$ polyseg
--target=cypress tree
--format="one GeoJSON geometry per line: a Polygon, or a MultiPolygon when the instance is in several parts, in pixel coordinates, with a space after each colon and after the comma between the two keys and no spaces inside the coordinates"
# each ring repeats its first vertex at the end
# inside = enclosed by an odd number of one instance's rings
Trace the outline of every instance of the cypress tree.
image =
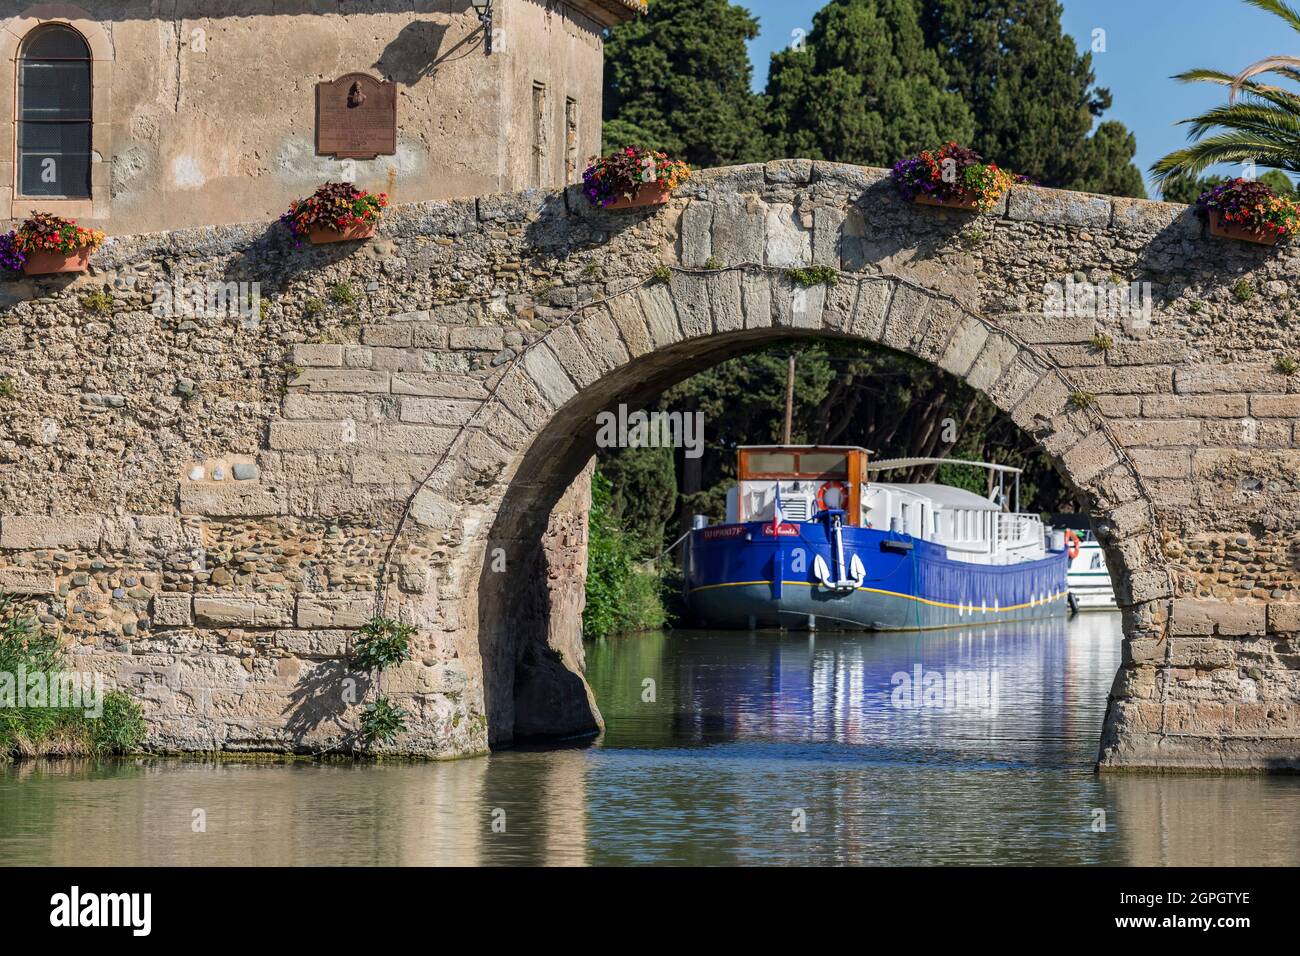
{"type": "Polygon", "coordinates": [[[767,148],[761,127],[762,99],[751,91],[752,70],[745,43],[758,35],[758,21],[742,7],[723,0],[652,0],[646,15],[609,31],[605,53],[604,144],[606,151],[633,144],[659,149],[699,167],[755,162],[767,158],[767,148]]]}
{"type": "Polygon", "coordinates": [[[1136,149],[1136,139],[1121,123],[1106,121],[1089,137],[1094,121],[1111,106],[1110,91],[1096,86],[1090,53],[1078,53],[1073,39],[1061,31],[1061,5],[1054,0],[932,0],[925,5],[922,21],[928,43],[938,51],[954,88],[974,113],[975,133],[969,144],[988,159],[1043,185],[1128,196],[1146,196],[1142,176],[1132,162],[1136,149]]]}
{"type": "Polygon", "coordinates": [[[968,142],[973,131],[972,116],[960,96],[949,89],[950,83],[937,54],[926,46],[917,0],[833,0],[815,15],[806,44],[773,54],[767,90],[769,99],[768,132],[776,155],[875,165],[891,165],[904,156],[951,139],[968,142]]]}

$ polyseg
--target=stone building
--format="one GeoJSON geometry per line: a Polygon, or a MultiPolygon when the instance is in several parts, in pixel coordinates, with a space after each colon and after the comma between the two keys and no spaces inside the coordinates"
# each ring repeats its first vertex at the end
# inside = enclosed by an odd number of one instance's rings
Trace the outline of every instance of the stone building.
{"type": "Polygon", "coordinates": [[[271,218],[327,180],[348,179],[404,203],[496,193],[573,183],[600,146],[603,29],[636,16],[644,0],[491,0],[490,28],[466,0],[279,0],[184,1],[164,6],[150,0],[86,0],[85,4],[0,2],[0,49],[7,64],[0,69],[0,207],[5,218],[20,219],[36,210],[56,213],[119,235],[271,218]],[[317,154],[316,83],[359,72],[396,84],[396,139],[394,152],[366,160],[317,154]]]}

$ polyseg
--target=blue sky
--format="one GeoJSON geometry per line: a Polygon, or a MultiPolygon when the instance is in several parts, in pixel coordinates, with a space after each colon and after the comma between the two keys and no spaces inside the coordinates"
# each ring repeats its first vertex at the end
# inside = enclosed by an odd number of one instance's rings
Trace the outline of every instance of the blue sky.
{"type": "MultiPolygon", "coordinates": [[[[1104,118],[1122,121],[1138,138],[1137,164],[1146,176],[1151,163],[1186,142],[1185,130],[1173,124],[1225,99],[1222,89],[1208,85],[1179,83],[1169,78],[1193,66],[1235,71],[1264,56],[1282,53],[1300,54],[1300,38],[1279,19],[1236,0],[1064,0],[1063,26],[1082,50],[1091,48],[1094,29],[1104,30],[1106,50],[1092,57],[1098,84],[1110,89],[1115,102],[1104,118]]],[[[751,43],[756,88],[763,88],[771,52],[789,44],[794,29],[810,30],[813,14],[824,4],[823,0],[735,0],[750,9],[760,20],[761,37],[751,43]]]]}

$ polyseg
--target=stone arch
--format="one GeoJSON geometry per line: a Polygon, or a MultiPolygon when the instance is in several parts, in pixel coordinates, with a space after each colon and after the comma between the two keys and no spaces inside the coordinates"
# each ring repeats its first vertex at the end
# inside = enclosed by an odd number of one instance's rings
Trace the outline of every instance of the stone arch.
{"type": "Polygon", "coordinates": [[[787,337],[830,337],[884,346],[940,367],[982,393],[1039,443],[1073,487],[1090,502],[1125,611],[1126,642],[1151,637],[1159,616],[1156,603],[1172,594],[1169,576],[1160,561],[1151,504],[1141,476],[1100,412],[1071,400],[1082,389],[1038,350],[965,307],[954,297],[893,275],[839,273],[835,283],[802,288],[782,269],[753,264],[719,269],[674,268],[669,279],[651,278],[584,306],[522,352],[505,372],[454,450],[421,491],[423,523],[436,528],[456,513],[455,501],[473,486],[489,511],[464,529],[450,575],[466,593],[457,620],[475,639],[491,743],[504,744],[516,737],[559,737],[593,731],[600,725],[599,709],[582,677],[582,648],[576,620],[556,621],[549,614],[545,589],[547,570],[541,544],[553,509],[595,450],[596,413],[621,401],[635,408],[671,385],[747,349],[787,337]]]}

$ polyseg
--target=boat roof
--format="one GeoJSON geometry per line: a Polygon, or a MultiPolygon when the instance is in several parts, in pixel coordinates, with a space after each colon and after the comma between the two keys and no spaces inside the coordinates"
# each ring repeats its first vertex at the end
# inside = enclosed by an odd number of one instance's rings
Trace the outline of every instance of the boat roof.
{"type": "Polygon", "coordinates": [[[981,495],[962,488],[934,483],[895,483],[875,482],[872,486],[910,494],[929,499],[939,506],[971,510],[992,511],[1001,511],[1000,506],[990,501],[981,495]]]}
{"type": "Polygon", "coordinates": [[[843,451],[857,451],[871,454],[870,450],[859,446],[829,445],[799,445],[768,444],[764,445],[744,445],[736,446],[738,450],[789,450],[793,451],[808,450],[843,451]]]}
{"type": "Polygon", "coordinates": [[[949,458],[916,457],[912,458],[878,459],[868,465],[868,471],[882,471],[914,467],[915,466],[948,464],[973,466],[995,472],[1009,473],[1018,475],[1023,473],[1023,469],[992,463],[949,458]]]}

